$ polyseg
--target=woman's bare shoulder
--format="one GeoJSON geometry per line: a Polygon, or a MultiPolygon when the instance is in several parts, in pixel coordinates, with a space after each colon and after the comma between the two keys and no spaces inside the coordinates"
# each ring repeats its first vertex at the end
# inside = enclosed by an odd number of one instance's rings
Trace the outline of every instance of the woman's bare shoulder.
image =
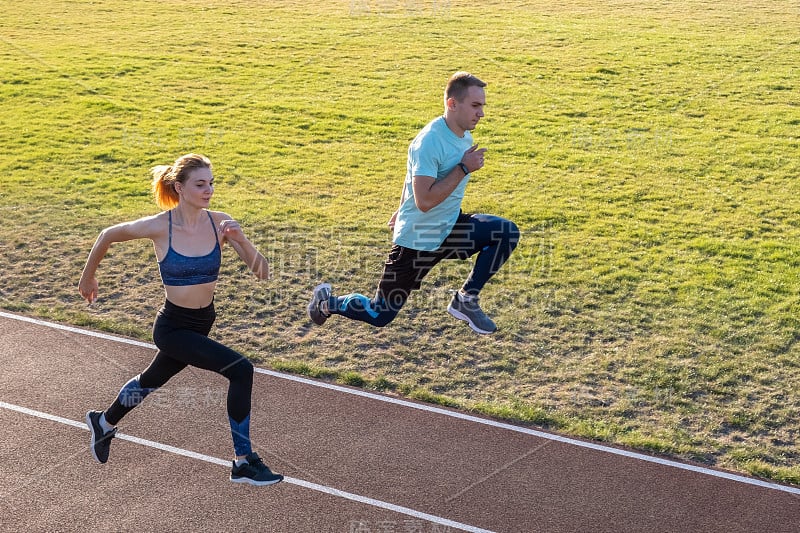
{"type": "Polygon", "coordinates": [[[124,240],[140,238],[148,238],[153,239],[168,231],[168,216],[167,212],[162,212],[157,214],[142,217],[138,219],[118,224],[107,229],[106,232],[124,240]]]}
{"type": "Polygon", "coordinates": [[[209,213],[216,224],[218,224],[224,220],[230,220],[233,218],[225,212],[208,210],[209,213]]]}

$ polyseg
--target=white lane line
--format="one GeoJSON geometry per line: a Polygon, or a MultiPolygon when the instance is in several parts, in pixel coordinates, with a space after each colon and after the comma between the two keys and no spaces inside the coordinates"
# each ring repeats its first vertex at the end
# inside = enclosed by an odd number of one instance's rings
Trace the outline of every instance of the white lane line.
{"type": "MultiPolygon", "coordinates": [[[[390,503],[296,478],[285,477],[284,482],[344,499],[406,515],[418,519],[472,533],[494,533],[491,531],[390,503]]],[[[226,460],[161,443],[118,432],[114,437],[124,440],[170,453],[230,468],[231,462],[226,460]]],[[[89,430],[84,422],[80,422],[9,403],[0,401],[0,408],[86,430],[89,430]]]]}
{"type": "Polygon", "coordinates": [[[269,370],[256,368],[257,372],[279,378],[362,397],[399,405],[409,408],[420,410],[497,428],[525,434],[540,438],[642,461],[680,469],[710,476],[794,494],[800,494],[800,488],[796,488],[690,464],[683,463],[595,443],[583,441],[541,431],[483,418],[430,405],[414,403],[409,401],[327,383],[320,382],[294,375],[283,374],[269,370]]]}
{"type": "MultiPolygon", "coordinates": [[[[788,486],[690,464],[688,464],[575,439],[541,431],[483,418],[430,405],[411,402],[410,401],[310,379],[295,375],[287,374],[256,367],[256,372],[278,378],[383,402],[489,426],[605,453],[621,456],[632,459],[693,472],[700,474],[784,492],[800,495],[800,488],[788,486]]],[[[158,349],[155,345],[117,336],[90,331],[0,311],[0,317],[31,323],[38,325],[137,346],[158,349]]]]}
{"type": "Polygon", "coordinates": [[[155,345],[118,336],[90,331],[78,328],[18,315],[11,314],[6,312],[0,311],[0,317],[31,323],[37,325],[48,327],[52,329],[62,330],[87,336],[109,340],[146,348],[157,349],[155,345]]]}

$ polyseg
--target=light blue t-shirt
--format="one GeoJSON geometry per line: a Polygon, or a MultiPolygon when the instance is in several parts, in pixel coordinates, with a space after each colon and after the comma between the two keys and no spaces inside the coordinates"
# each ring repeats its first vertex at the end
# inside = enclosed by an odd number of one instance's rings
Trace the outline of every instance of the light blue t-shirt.
{"type": "Polygon", "coordinates": [[[394,243],[411,249],[429,251],[437,250],[451,231],[458,217],[467,184],[470,176],[463,178],[457,187],[443,202],[426,212],[419,210],[415,203],[411,179],[415,176],[428,176],[440,180],[447,176],[463,157],[464,152],[472,146],[473,140],[470,132],[466,131],[463,137],[459,137],[449,129],[443,117],[438,117],[425,126],[411,143],[408,150],[407,171],[404,186],[405,199],[399,209],[395,224],[393,239],[394,243]]]}

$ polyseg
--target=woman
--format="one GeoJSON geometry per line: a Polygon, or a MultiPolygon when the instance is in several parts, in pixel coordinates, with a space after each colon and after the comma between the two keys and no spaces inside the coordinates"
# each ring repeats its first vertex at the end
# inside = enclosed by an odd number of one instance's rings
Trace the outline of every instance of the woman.
{"type": "Polygon", "coordinates": [[[239,224],[225,213],[207,210],[214,191],[211,162],[203,155],[189,154],[178,158],[172,166],[159,166],[152,169],[154,198],[163,213],[108,227],[101,232],[90,253],[79,283],[79,292],[90,304],[98,298],[97,268],[112,243],[145,238],[153,242],[167,299],[157,314],[153,329],[154,341],[159,350],[148,367],[125,384],[112,404],[104,412],[88,411],[86,420],[91,432],[91,447],[94,458],[104,464],[108,459],[110,443],[116,432],[116,424],[148,395],[162,386],[172,377],[189,365],[219,373],[229,380],[227,407],[235,455],[230,476],[230,481],[260,485],[268,485],[281,481],[283,476],[273,473],[252,450],[249,434],[253,366],[244,356],[208,338],[215,316],[213,301],[221,260],[221,248],[229,243],[260,280],[269,278],[269,266],[266,259],[245,236],[239,224]]]}

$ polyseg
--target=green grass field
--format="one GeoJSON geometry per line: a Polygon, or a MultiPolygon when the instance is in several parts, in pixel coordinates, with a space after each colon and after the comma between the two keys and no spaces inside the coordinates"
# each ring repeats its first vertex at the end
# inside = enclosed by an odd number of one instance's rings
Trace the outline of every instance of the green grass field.
{"type": "Polygon", "coordinates": [[[214,206],[241,220],[250,237],[273,262],[274,280],[258,283],[229,249],[217,298],[219,317],[215,335],[263,365],[457,407],[563,432],[800,485],[800,297],[797,272],[800,265],[800,140],[799,6],[792,0],[491,2],[431,1],[333,1],[320,6],[298,1],[0,1],[0,307],[22,313],[148,339],[154,313],[163,298],[151,245],[145,242],[118,244],[100,267],[101,299],[90,308],[80,301],[75,285],[93,240],[104,226],[158,211],[149,195],[148,169],[190,151],[205,153],[214,161],[217,186],[214,206]],[[408,143],[420,127],[442,111],[441,92],[447,76],[463,68],[487,81],[487,116],[473,135],[488,150],[486,167],[471,180],[463,208],[513,218],[525,234],[512,259],[484,291],[482,303],[502,329],[495,337],[478,337],[445,313],[450,290],[458,287],[471,266],[466,262],[447,263],[434,271],[395,322],[384,330],[333,318],[322,328],[312,328],[303,311],[311,288],[324,279],[343,292],[373,293],[391,238],[384,225],[398,201],[408,143]]]}

